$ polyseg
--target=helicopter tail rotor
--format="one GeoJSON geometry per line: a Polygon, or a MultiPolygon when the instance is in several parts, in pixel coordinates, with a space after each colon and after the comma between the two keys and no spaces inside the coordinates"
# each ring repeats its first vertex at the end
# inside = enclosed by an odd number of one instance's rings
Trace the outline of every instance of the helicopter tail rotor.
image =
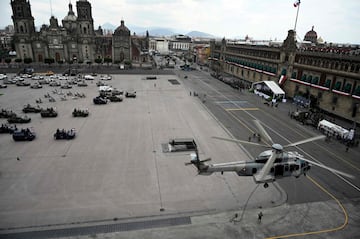
{"type": "Polygon", "coordinates": [[[190,162],[186,162],[185,164],[186,166],[191,165],[195,165],[195,166],[197,169],[199,174],[204,173],[207,171],[208,167],[208,165],[204,163],[211,160],[211,158],[207,158],[203,160],[200,160],[198,152],[197,147],[195,147],[195,153],[191,153],[190,155],[191,159],[190,162]]]}

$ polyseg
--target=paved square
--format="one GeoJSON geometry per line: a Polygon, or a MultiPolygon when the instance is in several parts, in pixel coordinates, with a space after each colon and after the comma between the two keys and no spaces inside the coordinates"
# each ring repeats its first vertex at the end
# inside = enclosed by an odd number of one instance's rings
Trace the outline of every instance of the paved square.
{"type": "MultiPolygon", "coordinates": [[[[0,229],[83,222],[117,218],[127,218],[197,212],[216,212],[243,207],[255,185],[251,177],[239,177],[233,173],[204,176],[197,175],[195,168],[191,166],[185,167],[184,162],[190,161],[189,152],[173,153],[163,153],[161,146],[171,138],[194,138],[198,145],[201,158],[211,157],[214,163],[249,159],[236,144],[214,140],[212,136],[229,137],[224,130],[202,105],[197,97],[189,96],[189,89],[185,89],[180,79],[173,75],[165,75],[157,76],[157,80],[143,80],[144,76],[136,75],[113,75],[113,80],[107,82],[120,90],[134,89],[138,93],[136,98],[125,98],[123,102],[115,103],[110,102],[106,105],[94,105],[91,99],[98,94],[95,82],[89,83],[89,87],[76,87],[61,92],[84,92],[87,97],[82,99],[61,101],[60,95],[51,93],[55,88],[45,85],[43,89],[33,89],[11,85],[6,89],[1,89],[0,108],[9,108],[20,114],[23,106],[28,103],[34,104],[40,96],[43,100],[41,107],[56,107],[59,114],[57,118],[41,118],[39,114],[28,114],[32,119],[30,124],[18,125],[18,127],[33,127],[38,137],[32,142],[14,142],[9,134],[0,134],[0,229]],[[57,128],[76,128],[77,134],[75,140],[57,141],[52,137],[57,128]],[[89,108],[90,115],[86,118],[73,118],[71,112],[75,108],[89,108]],[[56,102],[50,103],[42,96],[48,92],[55,97],[56,102]],[[168,79],[177,79],[181,84],[171,84],[168,79]]],[[[259,186],[247,207],[269,206],[282,198],[277,188],[271,187],[266,190],[259,186]]],[[[1,123],[5,123],[6,119],[0,119],[1,123]]]]}

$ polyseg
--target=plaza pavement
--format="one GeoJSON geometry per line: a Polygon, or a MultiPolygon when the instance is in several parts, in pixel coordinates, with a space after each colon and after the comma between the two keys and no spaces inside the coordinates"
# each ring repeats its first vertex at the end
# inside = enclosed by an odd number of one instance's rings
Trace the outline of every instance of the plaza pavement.
{"type": "MultiPolygon", "coordinates": [[[[246,212],[260,208],[266,209],[281,205],[285,202],[286,197],[280,188],[272,186],[265,190],[262,186],[256,187],[251,177],[239,177],[233,173],[199,176],[193,166],[185,167],[184,162],[190,161],[189,152],[169,153],[162,152],[162,144],[173,138],[194,138],[199,148],[201,159],[211,157],[215,163],[250,159],[236,144],[211,139],[212,136],[229,137],[227,133],[196,98],[190,96],[183,84],[173,85],[168,80],[177,78],[173,75],[160,75],[156,81],[143,80],[144,76],[136,75],[113,75],[113,80],[108,83],[114,87],[125,90],[132,89],[137,91],[136,99],[126,99],[122,102],[103,105],[93,105],[92,98],[98,94],[95,81],[87,87],[76,87],[61,92],[84,92],[87,97],[83,99],[70,99],[60,102],[60,95],[51,93],[54,88],[45,85],[43,89],[33,89],[11,85],[6,89],[1,89],[0,108],[8,108],[20,113],[23,106],[28,103],[34,104],[37,98],[42,97],[44,102],[41,107],[56,107],[60,115],[55,118],[41,118],[39,114],[28,114],[32,119],[30,124],[18,125],[18,127],[33,127],[38,136],[33,142],[14,142],[10,135],[0,135],[0,238],[7,237],[12,233],[48,230],[73,226],[84,226],[92,223],[157,217],[168,218],[198,216],[190,219],[192,223],[208,214],[225,213],[225,222],[234,211],[246,208],[246,212]],[[57,141],[52,138],[56,128],[65,129],[75,128],[77,132],[76,139],[68,141],[57,141]],[[91,115],[87,118],[72,118],[71,113],[74,108],[88,108],[91,115]],[[48,92],[58,100],[53,103],[47,102],[42,96],[48,92]]],[[[6,119],[0,119],[1,123],[5,123],[6,119]]],[[[208,227],[200,223],[202,229],[208,227]]],[[[179,237],[184,236],[180,229],[179,237]]]]}

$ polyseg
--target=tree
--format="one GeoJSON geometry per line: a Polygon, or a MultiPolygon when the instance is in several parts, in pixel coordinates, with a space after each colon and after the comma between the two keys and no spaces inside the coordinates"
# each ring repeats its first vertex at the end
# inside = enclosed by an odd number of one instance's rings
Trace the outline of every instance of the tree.
{"type": "Polygon", "coordinates": [[[125,59],[124,64],[131,68],[132,66],[132,61],[130,60],[126,60],[125,59]]]}
{"type": "Polygon", "coordinates": [[[26,64],[30,64],[32,62],[32,58],[24,58],[24,63],[26,64]]]}
{"type": "Polygon", "coordinates": [[[104,60],[104,62],[108,64],[111,63],[112,63],[112,58],[108,57],[105,57],[104,60]]]}
{"type": "Polygon", "coordinates": [[[22,59],[20,58],[16,58],[15,61],[17,63],[21,63],[22,61],[22,59]]]}
{"type": "Polygon", "coordinates": [[[7,64],[11,63],[12,59],[11,61],[11,58],[6,58],[5,61],[7,64]]]}
{"type": "Polygon", "coordinates": [[[99,64],[102,63],[102,58],[96,58],[95,61],[95,63],[99,64]]]}
{"type": "Polygon", "coordinates": [[[49,65],[54,63],[56,61],[52,58],[45,58],[44,61],[44,63],[49,64],[49,65]]]}

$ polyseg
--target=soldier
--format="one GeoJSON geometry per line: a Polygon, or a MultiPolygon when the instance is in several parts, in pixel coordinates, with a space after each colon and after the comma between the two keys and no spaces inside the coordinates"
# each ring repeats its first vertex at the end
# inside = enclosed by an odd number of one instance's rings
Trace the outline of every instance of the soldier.
{"type": "Polygon", "coordinates": [[[263,216],[263,213],[260,211],[258,214],[258,221],[260,224],[263,216]]]}

